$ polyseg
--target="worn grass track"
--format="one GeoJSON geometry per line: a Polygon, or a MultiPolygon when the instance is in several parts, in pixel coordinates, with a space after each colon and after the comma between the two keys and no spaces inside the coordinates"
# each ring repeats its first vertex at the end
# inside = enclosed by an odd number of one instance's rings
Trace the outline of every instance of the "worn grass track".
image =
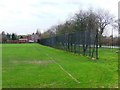
{"type": "Polygon", "coordinates": [[[3,54],[2,52],[3,60],[2,58],[3,67],[2,71],[3,75],[3,88],[52,88],[94,88],[99,87],[97,88],[106,87],[118,87],[118,61],[117,56],[116,49],[110,50],[112,49],[100,49],[99,52],[99,58],[96,62],[84,56],[80,55],[76,55],[69,52],[64,51],[55,49],[37,44],[4,44],[3,47],[3,54]],[[68,73],[73,77],[81,83],[78,83],[67,74],[68,73]],[[63,70],[59,67],[61,66],[64,70],[63,70]]]}

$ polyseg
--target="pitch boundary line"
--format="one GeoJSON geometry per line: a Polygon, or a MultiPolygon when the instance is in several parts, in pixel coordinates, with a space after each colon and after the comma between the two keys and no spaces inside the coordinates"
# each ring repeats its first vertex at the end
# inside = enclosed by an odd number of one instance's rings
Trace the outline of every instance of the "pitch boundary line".
{"type": "MultiPolygon", "coordinates": [[[[80,81],[79,81],[68,72],[58,63],[51,57],[50,58],[51,60],[60,67],[61,70],[65,72],[68,76],[72,78],[75,82],[80,83],[80,81]]],[[[46,55],[49,57],[49,55],[47,53],[46,55]]]]}

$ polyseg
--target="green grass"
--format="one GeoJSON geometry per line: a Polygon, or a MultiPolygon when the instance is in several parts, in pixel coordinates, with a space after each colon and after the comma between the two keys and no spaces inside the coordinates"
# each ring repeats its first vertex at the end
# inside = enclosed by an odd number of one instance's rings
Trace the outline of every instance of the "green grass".
{"type": "Polygon", "coordinates": [[[3,77],[3,84],[3,88],[97,88],[109,88],[118,87],[118,61],[117,56],[116,49],[110,50],[112,49],[100,49],[99,52],[99,59],[97,60],[91,60],[91,59],[81,55],[73,54],[69,52],[64,51],[55,49],[37,44],[4,44],[3,47],[3,54],[2,52],[3,57],[2,61],[3,65],[2,69],[3,77]],[[81,83],[79,83],[75,82],[68,74],[61,69],[59,65],[61,65],[63,69],[69,73],[81,83]]]}

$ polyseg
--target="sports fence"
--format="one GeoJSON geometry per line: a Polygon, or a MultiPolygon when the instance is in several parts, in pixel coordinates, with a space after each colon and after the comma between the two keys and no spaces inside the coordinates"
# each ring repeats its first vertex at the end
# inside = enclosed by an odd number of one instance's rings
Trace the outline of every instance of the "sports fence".
{"type": "Polygon", "coordinates": [[[60,36],[50,37],[51,38],[46,38],[39,40],[39,43],[43,45],[49,46],[55,48],[64,50],[75,53],[82,54],[88,56],[92,58],[98,58],[98,33],[94,32],[89,31],[91,30],[85,30],[87,31],[82,31],[74,33],[61,35],[60,36]]]}

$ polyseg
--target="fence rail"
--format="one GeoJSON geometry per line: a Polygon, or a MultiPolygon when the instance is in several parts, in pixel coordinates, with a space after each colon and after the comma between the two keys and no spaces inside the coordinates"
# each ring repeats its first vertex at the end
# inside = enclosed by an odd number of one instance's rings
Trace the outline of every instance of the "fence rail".
{"type": "Polygon", "coordinates": [[[77,33],[66,34],[58,36],[47,38],[46,38],[39,40],[39,43],[43,45],[49,46],[55,48],[64,50],[75,53],[82,54],[88,56],[92,58],[98,58],[98,34],[96,32],[92,32],[89,30],[85,30],[87,31],[75,32],[77,33]]]}

